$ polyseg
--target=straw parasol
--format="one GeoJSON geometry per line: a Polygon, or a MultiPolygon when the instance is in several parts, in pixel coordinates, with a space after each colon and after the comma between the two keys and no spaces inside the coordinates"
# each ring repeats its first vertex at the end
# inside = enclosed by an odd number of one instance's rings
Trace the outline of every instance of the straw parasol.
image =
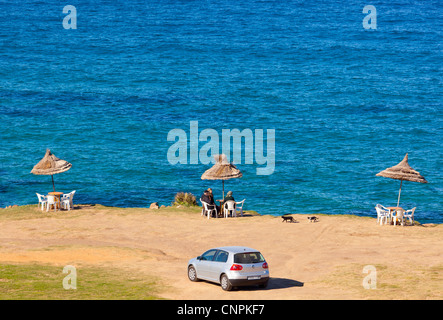
{"type": "Polygon", "coordinates": [[[47,149],[44,157],[35,165],[31,171],[31,173],[38,175],[51,175],[52,179],[53,189],[55,193],[55,189],[53,175],[64,172],[68,170],[72,167],[72,164],[64,160],[62,160],[53,155],[49,149],[47,149]]]}
{"type": "Polygon", "coordinates": [[[236,168],[234,164],[228,162],[227,158],[225,154],[224,154],[214,156],[216,162],[213,167],[205,171],[201,177],[202,180],[223,180],[223,200],[224,198],[224,181],[229,179],[236,178],[241,178],[242,174],[240,170],[236,168]]]}
{"type": "Polygon", "coordinates": [[[395,166],[386,169],[375,175],[394,179],[401,180],[399,193],[397,207],[399,206],[401,192],[402,184],[403,180],[424,183],[428,183],[426,179],[418,172],[411,167],[408,162],[408,152],[403,160],[395,166]]]}

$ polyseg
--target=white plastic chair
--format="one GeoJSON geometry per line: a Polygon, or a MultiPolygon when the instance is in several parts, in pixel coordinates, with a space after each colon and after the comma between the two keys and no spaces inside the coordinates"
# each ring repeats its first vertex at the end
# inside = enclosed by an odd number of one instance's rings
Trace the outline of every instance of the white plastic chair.
{"type": "Polygon", "coordinates": [[[69,193],[70,197],[69,198],[70,204],[70,208],[74,209],[73,199],[74,195],[76,192],[76,190],[73,191],[69,193]]]}
{"type": "Polygon", "coordinates": [[[217,216],[217,210],[215,205],[209,205],[209,204],[205,202],[200,199],[200,203],[201,202],[203,207],[202,214],[207,214],[209,220],[209,218],[213,211],[216,218],[217,216]]]}
{"type": "Polygon", "coordinates": [[[240,213],[243,218],[243,207],[245,200],[246,199],[241,200],[243,201],[237,202],[236,203],[235,215],[237,216],[237,212],[241,212],[240,213]]]}
{"type": "Polygon", "coordinates": [[[46,207],[47,201],[47,197],[38,193],[36,193],[37,196],[39,201],[38,206],[40,207],[41,205],[41,209],[43,212],[45,205],[46,207]]]}
{"type": "Polygon", "coordinates": [[[63,194],[62,198],[61,199],[61,206],[62,204],[65,210],[67,207],[69,211],[72,207],[72,209],[74,208],[73,199],[74,195],[76,191],[76,189],[68,194],[63,194]]]}
{"type": "Polygon", "coordinates": [[[401,223],[402,226],[404,226],[404,214],[405,210],[401,209],[397,209],[396,211],[395,209],[395,215],[393,216],[394,224],[395,226],[397,223],[397,222],[401,223]]]}
{"type": "Polygon", "coordinates": [[[232,217],[235,211],[236,206],[236,202],[232,200],[228,200],[230,201],[226,201],[223,206],[224,208],[224,215],[226,219],[230,213],[232,217]]]}
{"type": "Polygon", "coordinates": [[[64,194],[61,199],[61,206],[66,210],[70,211],[71,205],[71,194],[64,194]]]}
{"type": "Polygon", "coordinates": [[[383,222],[384,220],[386,225],[387,224],[389,219],[390,222],[390,217],[391,217],[389,209],[386,208],[379,204],[378,203],[375,207],[377,214],[377,223],[383,224],[383,222]]]}
{"type": "Polygon", "coordinates": [[[413,208],[405,211],[403,216],[405,219],[408,218],[411,225],[413,225],[414,221],[414,214],[416,207],[413,208]]]}
{"type": "Polygon", "coordinates": [[[54,211],[57,211],[57,205],[59,204],[58,199],[56,196],[52,195],[48,195],[47,198],[47,209],[46,211],[48,212],[51,205],[53,205],[54,209],[54,211]]]}

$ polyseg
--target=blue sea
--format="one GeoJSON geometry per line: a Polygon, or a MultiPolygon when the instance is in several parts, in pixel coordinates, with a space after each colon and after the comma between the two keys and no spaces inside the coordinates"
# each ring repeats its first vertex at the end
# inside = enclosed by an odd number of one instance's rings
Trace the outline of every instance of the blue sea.
{"type": "MultiPolygon", "coordinates": [[[[73,164],[71,170],[54,176],[56,191],[69,192],[76,189],[74,203],[97,203],[109,206],[146,207],[153,202],[169,206],[177,192],[191,192],[199,198],[205,188],[212,187],[216,198],[222,197],[222,181],[201,180],[201,176],[212,164],[170,163],[166,154],[175,141],[167,141],[168,133],[174,129],[182,129],[190,140],[190,121],[198,121],[199,132],[210,128],[222,136],[222,129],[257,130],[266,130],[275,130],[275,169],[271,175],[257,175],[258,163],[236,163],[244,177],[225,181],[225,192],[231,189],[236,200],[246,199],[244,208],[264,214],[306,213],[347,214],[376,217],[374,205],[396,206],[400,181],[376,176],[378,172],[395,165],[408,153],[410,165],[428,180],[428,184],[404,181],[400,206],[407,209],[417,207],[414,218],[423,223],[443,223],[443,100],[442,71],[443,7],[441,1],[289,1],[242,0],[194,1],[85,1],[12,1],[0,1],[0,207],[37,203],[36,192],[44,194],[52,190],[51,176],[36,176],[29,172],[49,148],[56,156],[73,164]],[[363,25],[365,5],[376,7],[376,29],[366,29],[363,25]],[[65,29],[63,22],[68,15],[62,10],[67,4],[76,8],[76,29],[65,29]]],[[[202,148],[206,142],[200,141],[197,147],[202,148]]]]}

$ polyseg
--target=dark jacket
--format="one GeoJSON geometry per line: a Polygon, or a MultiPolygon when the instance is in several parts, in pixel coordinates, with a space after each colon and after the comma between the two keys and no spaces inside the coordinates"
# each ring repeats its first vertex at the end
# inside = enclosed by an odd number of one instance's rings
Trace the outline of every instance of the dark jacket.
{"type": "Polygon", "coordinates": [[[215,203],[212,195],[207,193],[205,193],[201,196],[201,200],[205,202],[210,205],[215,205],[215,203]]]}

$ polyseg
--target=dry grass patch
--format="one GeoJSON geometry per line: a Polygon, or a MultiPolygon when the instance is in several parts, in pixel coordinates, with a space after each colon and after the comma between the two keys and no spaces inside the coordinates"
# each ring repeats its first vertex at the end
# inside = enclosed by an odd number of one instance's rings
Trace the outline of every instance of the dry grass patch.
{"type": "Polygon", "coordinates": [[[159,299],[160,286],[157,278],[150,276],[135,276],[121,270],[95,267],[89,267],[85,266],[77,268],[77,288],[68,290],[63,288],[63,279],[68,275],[63,273],[63,267],[38,264],[0,264],[0,300],[110,300],[146,300],[159,299]]]}
{"type": "Polygon", "coordinates": [[[357,299],[375,299],[404,300],[443,299],[443,264],[431,266],[412,266],[400,269],[393,265],[382,265],[378,264],[374,265],[376,272],[376,289],[365,289],[363,285],[364,278],[371,274],[362,272],[365,266],[360,264],[351,264],[337,267],[334,271],[322,279],[315,282],[317,284],[344,290],[353,290],[357,299]]]}

